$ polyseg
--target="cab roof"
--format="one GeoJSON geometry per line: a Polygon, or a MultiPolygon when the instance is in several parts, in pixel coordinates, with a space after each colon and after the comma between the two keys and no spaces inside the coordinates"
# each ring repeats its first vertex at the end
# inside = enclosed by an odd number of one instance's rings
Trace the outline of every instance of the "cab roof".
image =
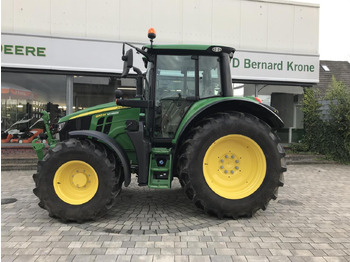
{"type": "Polygon", "coordinates": [[[147,45],[142,47],[142,49],[151,54],[178,54],[176,53],[183,54],[199,54],[214,55],[218,55],[221,53],[228,53],[228,54],[232,53],[236,50],[235,49],[231,47],[216,45],[153,45],[151,49],[151,45],[147,45]]]}

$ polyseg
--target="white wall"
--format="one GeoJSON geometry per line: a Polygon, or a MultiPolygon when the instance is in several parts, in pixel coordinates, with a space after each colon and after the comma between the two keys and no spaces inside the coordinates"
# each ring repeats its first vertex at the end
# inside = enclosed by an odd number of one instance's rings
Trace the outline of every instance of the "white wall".
{"type": "Polygon", "coordinates": [[[232,46],[240,50],[247,50],[318,55],[319,23],[319,5],[305,4],[287,1],[267,0],[129,0],[73,0],[1,0],[2,10],[2,33],[17,33],[52,36],[139,42],[143,43],[147,42],[147,31],[149,27],[155,27],[157,35],[156,43],[216,44],[232,46]]]}

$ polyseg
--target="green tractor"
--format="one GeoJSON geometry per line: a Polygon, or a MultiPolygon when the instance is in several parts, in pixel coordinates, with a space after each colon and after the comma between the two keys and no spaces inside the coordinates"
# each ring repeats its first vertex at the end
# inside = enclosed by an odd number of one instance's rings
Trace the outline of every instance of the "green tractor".
{"type": "Polygon", "coordinates": [[[122,183],[126,188],[130,184],[132,174],[136,174],[138,185],[162,189],[171,188],[172,181],[177,177],[185,193],[192,202],[206,213],[220,218],[225,217],[238,218],[243,216],[250,217],[259,209],[265,209],[271,199],[276,199],[279,186],[283,186],[283,172],[287,170],[284,159],[285,153],[274,130],[282,127],[283,123],[274,109],[263,104],[253,97],[233,97],[230,63],[235,50],[231,47],[202,45],[152,45],[155,35],[152,31],[148,33],[152,44],[139,48],[124,42],[123,51],[124,68],[122,77],[126,77],[131,67],[137,74],[137,84],[135,99],[123,99],[122,90],[116,90],[116,101],[88,108],[63,117],[59,121],[59,142],[52,139],[50,149],[43,155],[43,144],[33,143],[39,157],[37,173],[33,177],[36,186],[33,191],[40,201],[39,206],[47,210],[50,216],[66,221],[82,222],[88,220],[94,220],[104,215],[113,205],[122,188],[122,183]],[[147,70],[145,74],[133,66],[133,49],[142,55],[147,70]],[[132,47],[125,53],[125,45],[132,47]]]}

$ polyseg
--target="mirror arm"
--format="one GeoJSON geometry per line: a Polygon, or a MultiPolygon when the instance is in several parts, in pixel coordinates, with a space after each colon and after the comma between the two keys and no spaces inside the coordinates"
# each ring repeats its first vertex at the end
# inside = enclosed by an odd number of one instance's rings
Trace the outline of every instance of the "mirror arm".
{"type": "Polygon", "coordinates": [[[122,43],[125,44],[135,49],[135,50],[143,55],[150,61],[150,55],[146,52],[139,48],[131,44],[127,43],[122,43]]]}
{"type": "Polygon", "coordinates": [[[142,95],[143,87],[143,75],[140,69],[136,67],[133,67],[134,72],[138,73],[137,74],[136,83],[136,98],[138,98],[142,97],[143,93],[142,95]]]}

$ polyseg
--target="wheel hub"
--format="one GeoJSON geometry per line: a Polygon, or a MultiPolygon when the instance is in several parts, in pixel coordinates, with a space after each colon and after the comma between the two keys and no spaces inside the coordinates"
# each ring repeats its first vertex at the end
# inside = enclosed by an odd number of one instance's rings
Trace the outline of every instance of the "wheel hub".
{"type": "Polygon", "coordinates": [[[228,178],[231,178],[232,175],[240,169],[239,165],[239,161],[237,156],[230,152],[226,152],[226,153],[220,156],[219,159],[218,165],[219,167],[218,169],[220,173],[228,178]]]}
{"type": "Polygon", "coordinates": [[[79,172],[78,169],[76,174],[71,177],[73,177],[72,181],[74,186],[78,187],[76,188],[82,187],[86,187],[86,185],[88,181],[87,175],[85,173],[79,172]]]}

